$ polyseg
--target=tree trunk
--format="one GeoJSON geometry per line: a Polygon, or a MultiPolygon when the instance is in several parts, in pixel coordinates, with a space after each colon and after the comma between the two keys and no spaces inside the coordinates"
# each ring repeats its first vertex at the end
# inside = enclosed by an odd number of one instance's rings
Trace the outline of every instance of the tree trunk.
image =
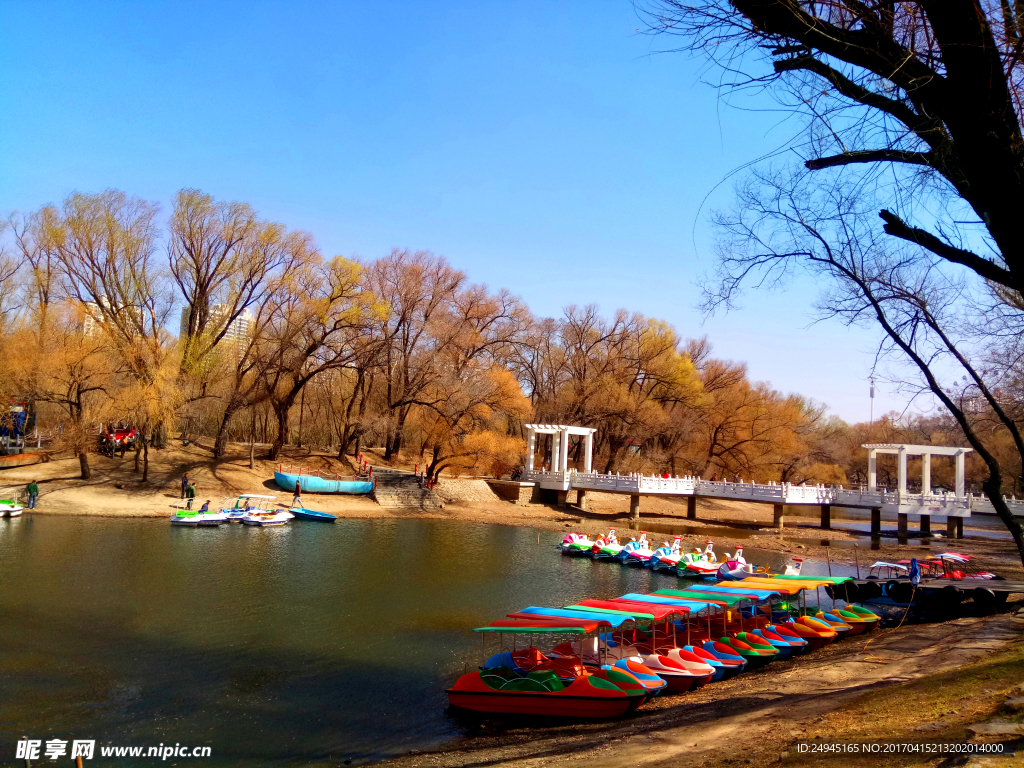
{"type": "Polygon", "coordinates": [[[252,412],[250,439],[249,466],[251,470],[255,469],[255,443],[256,421],[256,411],[254,406],[252,412]]]}
{"type": "MultiPolygon", "coordinates": [[[[214,445],[214,457],[218,459],[223,458],[226,453],[228,442],[228,425],[235,412],[241,407],[241,399],[235,394],[233,394],[227,405],[219,426],[214,445]]],[[[255,432],[255,416],[253,422],[253,429],[255,432]]],[[[252,438],[254,441],[254,433],[252,438]]]]}
{"type": "Polygon", "coordinates": [[[354,442],[352,454],[353,457],[357,457],[359,455],[361,446],[361,434],[357,434],[354,442]]]}
{"type": "Polygon", "coordinates": [[[277,434],[271,448],[269,455],[270,460],[277,460],[278,457],[287,439],[289,424],[289,412],[295,398],[291,397],[283,401],[271,403],[277,418],[278,430],[277,434]]]}
{"type": "Polygon", "coordinates": [[[409,412],[409,407],[405,406],[400,409],[394,431],[386,446],[385,460],[391,461],[392,457],[397,457],[400,453],[405,422],[409,412]]]}
{"type": "Polygon", "coordinates": [[[1017,547],[1022,564],[1024,564],[1024,530],[1006,504],[1001,491],[1001,476],[990,469],[990,476],[983,484],[983,490],[994,508],[997,515],[1003,522],[1010,532],[1017,547]]]}
{"type": "MultiPolygon", "coordinates": [[[[154,448],[162,449],[167,447],[168,441],[168,427],[166,423],[162,421],[156,425],[152,432],[151,440],[154,448]]],[[[148,450],[148,440],[145,448],[148,450]]]]}
{"type": "Polygon", "coordinates": [[[338,459],[344,459],[348,446],[351,442],[350,427],[347,422],[339,435],[339,444],[338,459]]]}
{"type": "Polygon", "coordinates": [[[626,441],[609,436],[608,440],[609,444],[609,458],[603,473],[608,474],[616,470],[620,451],[626,441]]]}
{"type": "Polygon", "coordinates": [[[143,437],[142,454],[143,452],[143,470],[142,481],[143,483],[148,482],[149,458],[148,459],[149,441],[143,437]]]}
{"type": "Polygon", "coordinates": [[[88,458],[88,452],[84,450],[80,450],[78,455],[80,466],[80,479],[87,480],[91,478],[91,470],[88,458]]]}

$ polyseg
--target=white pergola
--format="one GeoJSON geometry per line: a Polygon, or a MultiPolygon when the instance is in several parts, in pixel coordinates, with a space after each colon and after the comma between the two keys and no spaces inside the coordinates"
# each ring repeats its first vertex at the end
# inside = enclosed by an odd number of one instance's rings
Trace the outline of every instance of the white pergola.
{"type": "Polygon", "coordinates": [[[569,437],[573,435],[585,437],[584,472],[590,474],[593,470],[593,436],[597,429],[577,426],[557,425],[527,424],[527,444],[526,471],[531,473],[534,469],[534,456],[536,448],[536,435],[541,434],[549,434],[554,435],[552,449],[552,462],[551,471],[564,473],[568,470],[569,437]]]}
{"type": "Polygon", "coordinates": [[[907,495],[907,457],[921,455],[922,459],[922,494],[932,495],[930,458],[934,455],[951,456],[956,457],[955,484],[955,494],[957,498],[965,498],[965,455],[974,449],[968,448],[902,444],[866,444],[862,446],[868,450],[868,491],[875,491],[877,485],[876,472],[877,468],[876,459],[877,454],[898,455],[898,490],[901,495],[907,495]]]}

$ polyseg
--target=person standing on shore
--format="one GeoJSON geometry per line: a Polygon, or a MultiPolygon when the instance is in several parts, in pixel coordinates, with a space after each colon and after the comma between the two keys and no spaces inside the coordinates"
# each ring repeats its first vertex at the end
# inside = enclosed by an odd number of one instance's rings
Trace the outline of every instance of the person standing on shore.
{"type": "Polygon", "coordinates": [[[185,497],[187,500],[187,507],[190,511],[192,509],[192,505],[196,494],[196,486],[193,484],[189,484],[185,490],[185,497]]]}
{"type": "Polygon", "coordinates": [[[294,497],[291,506],[294,508],[299,507],[297,508],[302,508],[301,495],[301,483],[297,479],[295,486],[294,497]]]}
{"type": "Polygon", "coordinates": [[[28,497],[28,509],[35,509],[39,491],[37,481],[33,480],[27,485],[26,490],[28,497]]]}
{"type": "Polygon", "coordinates": [[[187,495],[187,490],[189,485],[189,481],[187,471],[183,476],[181,482],[181,499],[185,499],[187,495]]]}

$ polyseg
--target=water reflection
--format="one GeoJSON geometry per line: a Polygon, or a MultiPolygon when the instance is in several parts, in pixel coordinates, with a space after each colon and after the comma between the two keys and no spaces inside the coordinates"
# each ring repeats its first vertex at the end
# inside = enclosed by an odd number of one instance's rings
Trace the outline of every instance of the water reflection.
{"type": "Polygon", "coordinates": [[[213,758],[203,765],[290,765],[303,761],[354,758],[354,763],[434,746],[459,735],[459,724],[445,716],[445,686],[478,658],[479,641],[467,630],[530,604],[566,605],[584,598],[653,590],[677,584],[676,576],[560,556],[555,548],[561,534],[533,530],[443,521],[340,521],[336,524],[300,523],[264,529],[235,526],[196,530],[170,527],[165,521],[29,516],[0,522],[0,739],[4,750],[18,738],[88,738],[119,745],[191,744],[212,746],[213,758]]]}

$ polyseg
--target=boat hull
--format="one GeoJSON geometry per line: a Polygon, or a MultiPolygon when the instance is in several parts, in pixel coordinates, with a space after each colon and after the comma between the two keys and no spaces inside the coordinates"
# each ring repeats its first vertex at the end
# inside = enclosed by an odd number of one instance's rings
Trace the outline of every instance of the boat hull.
{"type": "Polygon", "coordinates": [[[21,453],[23,454],[4,455],[0,455],[0,469],[19,467],[32,465],[46,460],[46,454],[42,453],[21,453]]]}
{"type": "Polygon", "coordinates": [[[492,688],[482,681],[478,673],[471,673],[461,676],[453,687],[447,691],[450,706],[475,712],[498,714],[536,716],[550,716],[592,719],[603,719],[619,717],[637,705],[636,697],[630,696],[620,689],[610,690],[590,685],[586,678],[579,678],[563,690],[551,692],[517,691],[505,691],[492,688]]]}
{"type": "Polygon", "coordinates": [[[363,495],[373,490],[374,481],[329,480],[312,475],[302,475],[279,472],[275,471],[274,475],[276,483],[285,490],[294,491],[297,482],[301,483],[302,492],[315,493],[363,495]]]}
{"type": "Polygon", "coordinates": [[[336,521],[337,517],[327,513],[310,510],[303,508],[291,508],[290,512],[298,519],[332,523],[336,521]]]}

